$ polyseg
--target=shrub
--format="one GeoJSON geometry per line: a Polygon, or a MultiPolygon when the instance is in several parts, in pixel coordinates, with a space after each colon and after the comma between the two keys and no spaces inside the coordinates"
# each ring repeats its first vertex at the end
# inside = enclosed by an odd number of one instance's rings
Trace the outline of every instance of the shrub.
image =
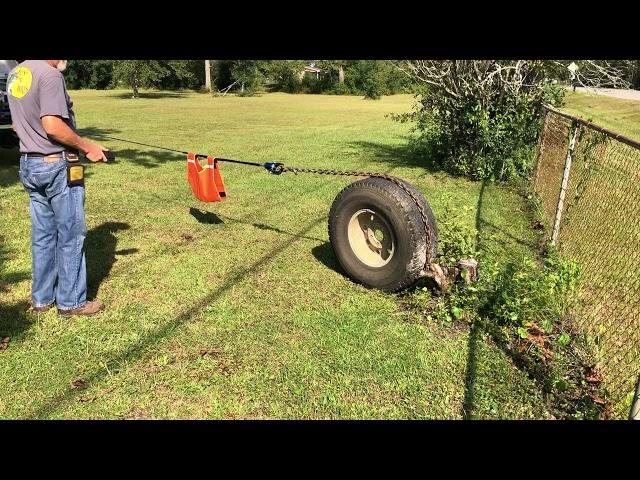
{"type": "Polygon", "coordinates": [[[397,120],[415,122],[415,128],[419,133],[417,143],[425,156],[432,157],[432,161],[446,171],[456,175],[462,175],[477,179],[506,179],[528,174],[531,164],[533,151],[540,130],[544,103],[558,104],[564,91],[547,77],[547,65],[540,61],[527,62],[489,61],[434,61],[430,62],[406,62],[405,69],[417,83],[417,101],[412,113],[395,116],[397,120]]]}

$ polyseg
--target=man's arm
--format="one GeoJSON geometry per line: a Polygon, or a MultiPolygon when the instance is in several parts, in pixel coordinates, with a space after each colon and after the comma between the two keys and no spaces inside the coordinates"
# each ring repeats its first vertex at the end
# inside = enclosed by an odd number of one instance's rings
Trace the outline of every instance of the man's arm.
{"type": "Polygon", "coordinates": [[[66,145],[74,149],[83,151],[89,160],[95,162],[102,161],[107,162],[107,159],[103,151],[108,150],[100,145],[86,140],[77,135],[60,117],[52,115],[44,115],[41,120],[43,127],[47,134],[49,136],[59,143],[66,145]]]}

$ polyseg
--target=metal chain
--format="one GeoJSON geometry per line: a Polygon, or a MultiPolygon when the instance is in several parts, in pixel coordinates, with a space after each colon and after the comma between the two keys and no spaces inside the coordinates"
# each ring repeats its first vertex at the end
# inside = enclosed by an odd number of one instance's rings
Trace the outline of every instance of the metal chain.
{"type": "Polygon", "coordinates": [[[425,261],[424,272],[428,271],[432,258],[430,258],[430,249],[427,247],[431,245],[431,230],[429,226],[429,221],[426,213],[420,201],[414,193],[408,189],[406,185],[400,178],[383,173],[352,171],[342,171],[330,169],[299,168],[282,166],[282,172],[291,172],[295,174],[300,173],[308,173],[326,175],[349,176],[372,177],[382,178],[392,182],[403,190],[413,201],[417,207],[425,230],[427,246],[425,256],[425,261]]]}
{"type": "MultiPolygon", "coordinates": [[[[430,245],[430,235],[431,233],[427,216],[418,198],[409,190],[401,179],[387,174],[371,172],[339,171],[337,170],[287,167],[283,164],[278,162],[260,163],[247,162],[229,159],[219,158],[215,159],[219,161],[265,167],[270,173],[278,175],[285,172],[300,173],[311,173],[325,175],[371,177],[383,178],[392,182],[402,189],[414,202],[417,207],[421,217],[425,231],[427,244],[430,245]]],[[[188,154],[186,152],[169,148],[100,134],[95,136],[138,145],[175,152],[175,153],[188,154]]],[[[427,271],[431,260],[429,253],[429,248],[425,254],[426,260],[424,270],[427,271]]],[[[195,157],[206,157],[206,155],[196,153],[195,157]]]]}

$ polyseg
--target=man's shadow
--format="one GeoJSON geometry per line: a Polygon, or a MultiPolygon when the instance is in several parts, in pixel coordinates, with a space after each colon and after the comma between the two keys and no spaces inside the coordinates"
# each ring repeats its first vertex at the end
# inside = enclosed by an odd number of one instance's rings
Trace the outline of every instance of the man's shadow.
{"type": "Polygon", "coordinates": [[[117,259],[116,255],[126,255],[138,252],[137,248],[116,251],[117,239],[115,232],[122,230],[126,230],[130,228],[130,224],[119,222],[107,222],[90,230],[85,241],[85,251],[87,266],[87,298],[95,298],[101,283],[108,275],[117,259]]]}

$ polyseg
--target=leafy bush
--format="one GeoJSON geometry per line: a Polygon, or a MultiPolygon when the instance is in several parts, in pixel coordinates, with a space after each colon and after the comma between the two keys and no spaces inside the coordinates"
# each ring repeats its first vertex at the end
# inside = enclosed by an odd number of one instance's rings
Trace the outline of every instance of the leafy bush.
{"type": "MultiPolygon", "coordinates": [[[[552,330],[552,320],[564,318],[568,311],[569,303],[575,291],[579,270],[576,262],[562,261],[551,251],[541,268],[532,258],[525,257],[519,265],[511,265],[497,278],[497,287],[489,308],[491,315],[500,327],[516,327],[520,337],[526,338],[525,330],[532,327],[543,329],[546,333],[552,330]]],[[[509,336],[509,330],[505,335],[509,336]]]]}
{"type": "Polygon", "coordinates": [[[444,203],[444,207],[441,215],[439,215],[438,228],[438,245],[439,249],[438,262],[447,265],[454,265],[460,260],[464,258],[473,257],[477,255],[476,246],[477,237],[478,233],[476,229],[465,223],[464,217],[468,215],[473,209],[471,206],[457,207],[453,204],[451,195],[446,195],[443,199],[444,203]]]}
{"type": "Polygon", "coordinates": [[[271,82],[271,86],[273,90],[291,93],[298,93],[302,91],[303,87],[300,74],[304,67],[305,61],[274,60],[267,63],[266,68],[266,73],[271,82]]]}
{"type": "MultiPolygon", "coordinates": [[[[409,295],[408,303],[428,320],[448,324],[456,321],[477,322],[513,359],[516,364],[539,382],[548,399],[549,406],[556,416],[564,418],[598,418],[609,414],[600,382],[602,378],[596,368],[596,345],[593,338],[575,329],[575,321],[570,313],[577,310],[576,290],[579,279],[579,269],[575,262],[563,260],[550,248],[547,256],[542,263],[527,257],[502,269],[496,262],[483,261],[480,254],[479,281],[468,285],[457,284],[447,296],[433,296],[426,288],[418,289],[409,295]]],[[[442,245],[444,259],[455,259],[473,251],[473,243],[469,242],[470,230],[466,227],[454,227],[441,223],[446,240],[442,245]],[[457,237],[468,247],[456,248],[453,243],[457,237]]]]}
{"type": "Polygon", "coordinates": [[[456,61],[429,62],[407,62],[409,71],[417,83],[417,101],[413,112],[396,116],[397,120],[415,122],[415,128],[419,133],[417,144],[422,148],[422,153],[446,171],[456,175],[462,175],[477,179],[508,179],[529,173],[533,151],[540,130],[544,103],[558,104],[564,92],[546,76],[546,62],[456,61]]]}

